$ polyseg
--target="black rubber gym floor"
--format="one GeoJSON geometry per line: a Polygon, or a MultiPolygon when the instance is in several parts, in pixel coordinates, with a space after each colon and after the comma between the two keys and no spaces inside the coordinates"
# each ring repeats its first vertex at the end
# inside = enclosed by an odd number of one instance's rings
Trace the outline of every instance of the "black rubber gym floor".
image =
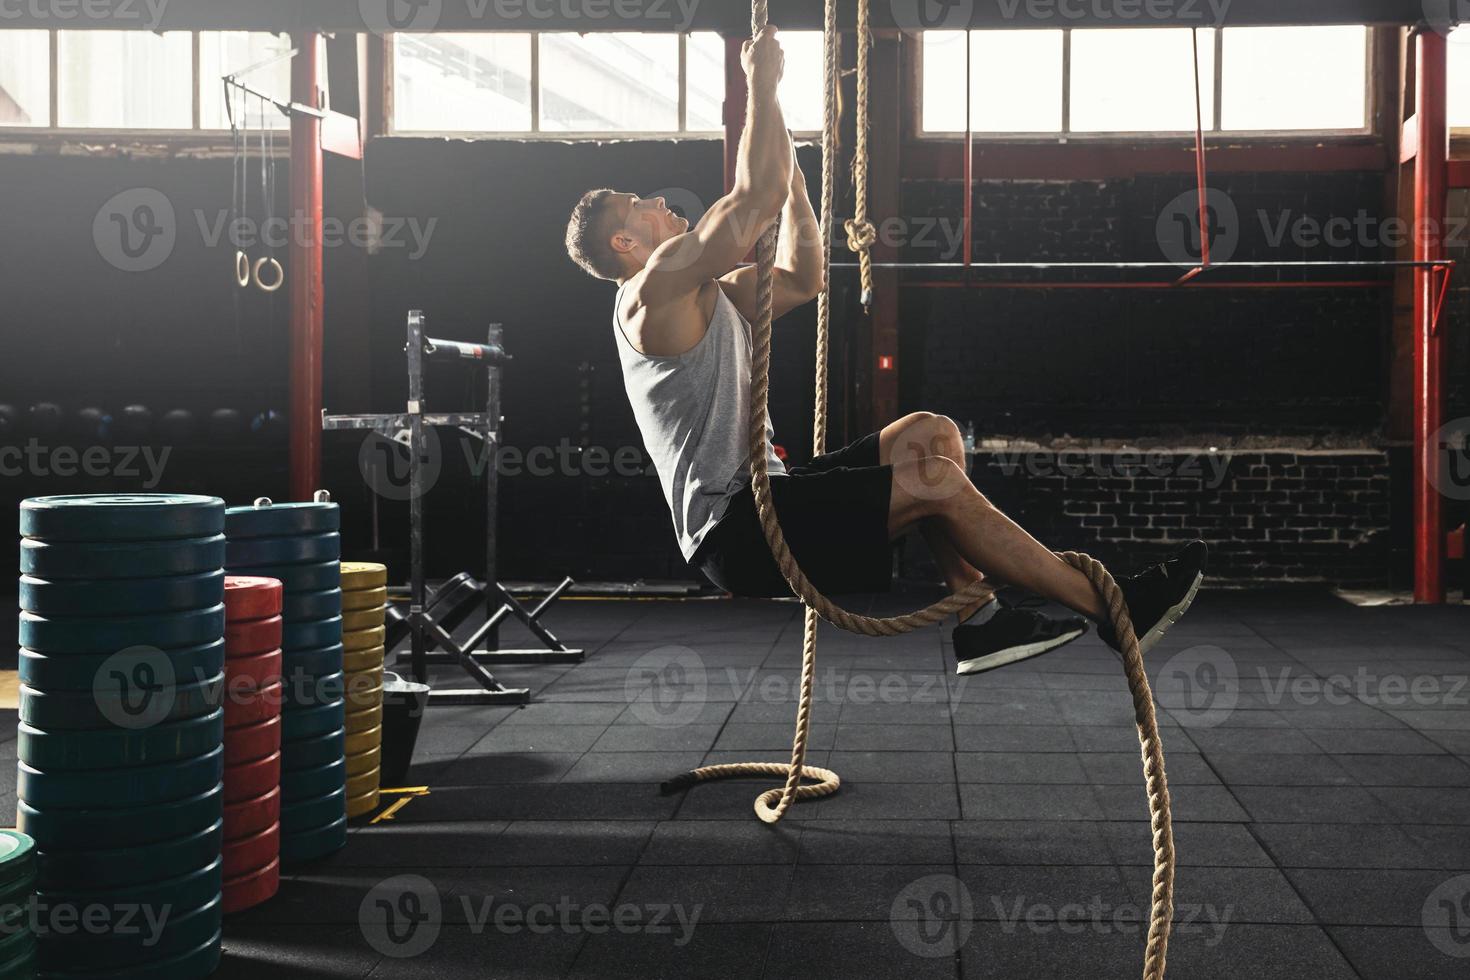
{"type": "MultiPolygon", "coordinates": [[[[345,852],[284,881],[278,898],[227,923],[223,977],[788,978],[848,977],[1100,978],[1140,973],[1151,864],[1146,805],[1129,696],[1117,659],[1091,635],[1058,653],[978,677],[953,677],[946,631],[872,640],[822,629],[811,762],[835,768],[845,781],[836,797],[798,805],[779,826],[758,823],[751,806],[763,780],[704,784],[679,797],[659,796],[658,780],[712,761],[786,761],[797,689],[801,617],[795,603],[563,601],[547,619],[563,640],[590,653],[578,667],[505,667],[504,681],[535,691],[527,708],[433,707],[423,724],[412,781],[432,788],[388,821],[355,829],[345,852]]],[[[1325,595],[1204,592],[1187,618],[1150,654],[1173,798],[1179,866],[1170,977],[1267,979],[1465,977],[1470,940],[1470,620],[1463,608],[1357,608],[1325,595]]],[[[913,596],[883,600],[883,612],[918,604],[913,596]]]]}

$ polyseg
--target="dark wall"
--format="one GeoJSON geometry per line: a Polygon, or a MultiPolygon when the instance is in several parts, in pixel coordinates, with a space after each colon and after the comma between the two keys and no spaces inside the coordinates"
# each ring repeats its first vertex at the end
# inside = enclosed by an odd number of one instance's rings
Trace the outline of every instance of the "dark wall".
{"type": "MultiPolygon", "coordinates": [[[[921,366],[905,377],[905,401],[973,421],[981,435],[1115,435],[1169,439],[1188,434],[1237,433],[1311,439],[1374,431],[1383,420],[1387,371],[1386,327],[1392,293],[1387,289],[1239,290],[1185,287],[1166,290],[914,290],[904,293],[905,362],[921,366]]],[[[1154,262],[1176,258],[1172,245],[1161,245],[1157,219],[1195,185],[1182,176],[1070,182],[987,181],[978,186],[975,198],[975,262],[1154,262]]],[[[1272,243],[1281,221],[1323,221],[1336,216],[1381,215],[1382,177],[1368,172],[1339,174],[1224,174],[1211,176],[1212,193],[1220,198],[1214,260],[1361,260],[1393,257],[1385,250],[1354,242],[1341,248],[1272,243]]],[[[912,216],[959,215],[963,204],[957,184],[925,181],[906,184],[905,207],[912,216]]],[[[1183,267],[1132,271],[1007,272],[1008,277],[1093,282],[1168,282],[1185,272],[1183,267]]],[[[1371,278],[1374,274],[1342,269],[1263,272],[1224,270],[1209,273],[1201,282],[1246,279],[1273,281],[1371,278]]],[[[933,248],[907,248],[910,260],[929,260],[933,248]]],[[[1001,274],[975,273],[981,283],[1001,274]]]]}
{"type": "MultiPolygon", "coordinates": [[[[423,255],[404,244],[328,249],[327,405],[334,411],[397,410],[404,399],[402,343],[406,311],[424,309],[434,335],[478,340],[489,322],[502,322],[511,354],[504,395],[506,444],[522,452],[542,446],[553,454],[552,473],[502,476],[500,571],[507,578],[667,578],[684,576],[657,483],[651,474],[591,476],[579,450],[642,450],[622,389],[610,324],[612,285],[587,278],[565,258],[562,241],[567,213],[583,189],[606,185],[641,192],[683,187],[692,200],[711,201],[721,188],[722,154],[718,141],[590,144],[384,139],[368,145],[366,197],[391,226],[411,217],[430,233],[423,255]]],[[[215,438],[203,423],[211,410],[228,405],[248,419],[285,407],[284,292],[271,302],[231,286],[232,248],[200,242],[195,211],[210,219],[229,204],[230,160],[0,155],[0,205],[9,234],[0,241],[5,356],[0,358],[0,404],[60,401],[69,413],[94,403],[116,414],[128,403],[195,412],[196,431],[186,439],[151,435],[173,449],[163,489],[218,492],[234,503],[284,491],[285,453],[278,425],[215,438]],[[97,209],[114,194],[138,186],[163,190],[179,215],[179,239],[167,261],[154,271],[133,275],[109,266],[92,236],[97,209]]],[[[990,435],[1128,435],[1165,448],[1214,432],[1351,443],[1381,424],[1386,388],[1387,291],[963,292],[937,289],[903,294],[902,407],[946,412],[990,435]]],[[[1188,179],[1144,177],[1125,182],[987,182],[976,196],[976,260],[1157,258],[1154,220],[1162,204],[1188,189],[1188,179]]],[[[1211,179],[1246,209],[1332,215],[1380,208],[1381,178],[1374,174],[1219,175],[1211,179]]],[[[441,477],[427,506],[434,575],[478,567],[484,529],[478,485],[456,436],[446,433],[441,477]]],[[[372,506],[377,505],[382,555],[400,557],[405,516],[400,502],[375,498],[358,469],[360,439],[336,434],[326,439],[324,482],[346,508],[349,553],[368,554],[372,506]]],[[[773,403],[778,439],[798,460],[809,453],[813,310],[795,313],[777,329],[773,403]]],[[[837,277],[833,418],[852,417],[847,386],[856,321],[847,276],[837,277]]],[[[140,480],[114,473],[87,479],[28,476],[0,481],[5,507],[32,493],[139,488],[140,480]]],[[[957,217],[962,210],[955,183],[911,182],[904,187],[907,214],[957,217]]],[[[357,167],[334,162],[329,178],[329,213],[349,219],[362,212],[357,167]]],[[[429,378],[433,408],[469,405],[467,376],[447,369],[429,378]]],[[[1253,219],[1245,223],[1236,258],[1262,255],[1253,219]]],[[[1037,483],[1037,497],[1014,504],[1041,516],[1049,489],[1037,483]]],[[[88,436],[66,432],[49,438],[84,447],[88,436]]],[[[1462,322],[1464,293],[1457,293],[1450,310],[1462,322]]],[[[1363,551],[1355,549],[1353,579],[1361,580],[1363,551]]],[[[814,153],[803,151],[808,176],[818,173],[814,153]]],[[[831,441],[859,433],[840,424],[831,441]]]]}

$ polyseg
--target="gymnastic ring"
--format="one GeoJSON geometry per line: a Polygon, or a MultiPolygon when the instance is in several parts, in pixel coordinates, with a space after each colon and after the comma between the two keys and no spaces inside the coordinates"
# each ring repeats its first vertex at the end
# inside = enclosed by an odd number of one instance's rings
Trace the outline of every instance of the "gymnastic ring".
{"type": "Polygon", "coordinates": [[[256,286],[265,292],[272,293],[278,290],[284,283],[284,270],[278,261],[273,257],[267,256],[257,260],[254,266],[253,275],[256,286]],[[268,265],[274,270],[277,279],[271,284],[267,285],[261,278],[261,269],[268,265]]]}
{"type": "Polygon", "coordinates": [[[248,287],[251,281],[251,268],[249,258],[243,250],[237,250],[235,258],[235,278],[238,285],[243,288],[248,287]]]}

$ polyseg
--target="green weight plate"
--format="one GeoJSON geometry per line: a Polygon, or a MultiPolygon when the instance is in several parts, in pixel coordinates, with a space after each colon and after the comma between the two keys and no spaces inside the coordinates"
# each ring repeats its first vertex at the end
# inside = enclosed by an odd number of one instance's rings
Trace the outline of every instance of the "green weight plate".
{"type": "Polygon", "coordinates": [[[137,729],[170,722],[187,720],[209,714],[222,705],[225,692],[225,674],[221,673],[205,680],[177,683],[165,674],[169,662],[157,652],[134,654],[124,651],[113,664],[100,671],[92,692],[41,692],[27,686],[20,687],[19,720],[46,731],[117,728],[137,729]]]}
{"type": "Polygon", "coordinates": [[[342,614],[342,592],[340,587],[309,592],[296,592],[285,597],[282,612],[283,618],[288,621],[297,621],[327,619],[342,614]]]}
{"type": "Polygon", "coordinates": [[[38,964],[33,939],[31,948],[16,958],[5,962],[0,962],[0,980],[31,980],[38,976],[38,964]]]}
{"type": "MultiPolygon", "coordinates": [[[[33,954],[36,946],[36,938],[25,921],[25,914],[22,910],[19,917],[20,921],[7,922],[0,929],[0,965],[33,954]]],[[[25,896],[22,901],[26,901],[30,896],[25,896]]],[[[63,915],[68,914],[64,910],[63,915]]]]}
{"type": "Polygon", "coordinates": [[[35,839],[42,852],[70,851],[89,848],[122,848],[155,844],[181,834],[195,833],[222,820],[223,788],[221,784],[193,797],[157,805],[122,809],[97,807],[85,809],[39,809],[21,800],[17,806],[17,821],[20,828],[35,839]]]}
{"type": "Polygon", "coordinates": [[[49,617],[80,615],[106,616],[143,614],[207,608],[222,603],[224,595],[224,573],[222,568],[195,574],[155,578],[50,580],[22,575],[19,586],[19,605],[21,610],[49,617]]]}
{"type": "Polygon", "coordinates": [[[0,830],[0,882],[8,881],[12,872],[27,872],[34,867],[36,849],[34,839],[20,830],[0,830]]]}
{"type": "Polygon", "coordinates": [[[174,762],[104,771],[40,771],[22,762],[18,763],[17,796],[32,806],[40,808],[121,808],[145,806],[193,797],[220,783],[223,777],[223,745],[218,745],[210,751],[194,758],[174,762]]]}
{"type": "Polygon", "coordinates": [[[223,859],[217,856],[210,864],[176,877],[104,890],[59,891],[38,893],[37,898],[46,906],[52,908],[69,906],[81,909],[93,904],[115,909],[126,906],[183,909],[201,908],[220,895],[223,884],[223,859]]]}
{"type": "Polygon", "coordinates": [[[288,676],[301,675],[309,677],[320,677],[343,671],[344,652],[340,643],[312,649],[294,649],[283,653],[282,665],[283,673],[288,676]]]}
{"type": "Polygon", "coordinates": [[[42,771],[91,770],[140,766],[184,760],[202,755],[222,745],[224,733],[224,713],[222,708],[199,718],[140,729],[105,729],[78,731],[48,732],[23,723],[19,725],[17,740],[19,761],[42,771]]]}
{"type": "Polygon", "coordinates": [[[59,541],[132,541],[171,538],[207,537],[224,532],[226,519],[224,502],[218,498],[194,495],[156,494],[130,494],[126,495],[66,495],[31,498],[22,502],[20,509],[20,532],[22,536],[59,541]]]}
{"type": "Polygon", "coordinates": [[[315,534],[340,530],[340,509],[338,504],[329,502],[287,502],[266,504],[261,506],[241,506],[228,508],[225,512],[225,531],[231,539],[315,534]]]}
{"type": "Polygon", "coordinates": [[[318,591],[340,587],[340,564],[336,561],[314,563],[288,564],[263,566],[249,569],[248,574],[252,576],[274,578],[281,581],[287,596],[296,593],[318,591]]]}
{"type": "Polygon", "coordinates": [[[207,942],[192,950],[171,958],[118,969],[110,969],[104,973],[50,971],[45,974],[46,980],[100,980],[104,976],[109,980],[200,980],[213,974],[218,967],[222,957],[221,932],[217,931],[207,942]]]}
{"type": "Polygon", "coordinates": [[[224,640],[219,640],[202,646],[155,651],[138,658],[107,653],[47,655],[22,649],[19,654],[19,680],[23,685],[46,693],[92,691],[98,682],[99,673],[105,669],[137,670],[141,664],[157,662],[152,669],[155,683],[161,677],[172,677],[174,682],[195,683],[220,675],[225,669],[226,653],[224,640]]]}
{"type": "Polygon", "coordinates": [[[207,866],[221,856],[223,820],[218,820],[207,829],[141,846],[113,848],[42,851],[39,857],[38,887],[40,891],[84,891],[124,887],[181,876],[193,870],[207,866]]]}
{"type": "MultiPolygon", "coordinates": [[[[280,779],[281,795],[283,806],[332,793],[345,786],[346,776],[345,758],[339,756],[333,762],[315,767],[282,771],[280,779]]],[[[295,746],[287,746],[282,759],[293,750],[295,746]]]]}
{"type": "Polygon", "coordinates": [[[299,672],[293,672],[283,680],[286,685],[284,711],[288,713],[297,710],[309,709],[342,701],[345,693],[345,675],[340,671],[333,674],[316,677],[311,677],[299,672]]]}
{"type": "Polygon", "coordinates": [[[324,857],[341,849],[346,844],[348,827],[345,814],[339,819],[321,828],[281,836],[281,861],[283,865],[299,864],[324,857]]]}
{"type": "Polygon", "coordinates": [[[340,700],[335,702],[312,708],[289,708],[282,714],[282,741],[283,747],[288,743],[328,733],[344,727],[345,717],[345,702],[340,700]]]}
{"type": "MultiPolygon", "coordinates": [[[[290,771],[313,768],[331,764],[345,759],[345,729],[339,729],[324,735],[292,742],[282,757],[283,768],[290,771]]],[[[283,776],[283,784],[287,777],[283,776]]]]}
{"type": "Polygon", "coordinates": [[[323,796],[304,800],[288,805],[283,805],[280,814],[280,820],[283,836],[311,830],[334,822],[345,813],[346,796],[344,787],[323,796]]]}
{"type": "Polygon", "coordinates": [[[222,603],[203,609],[149,614],[144,616],[102,617],[73,616],[48,618],[25,612],[20,615],[19,630],[20,645],[40,653],[83,654],[109,649],[116,650],[143,645],[162,649],[202,645],[220,638],[224,633],[224,607],[222,603]]]}
{"type": "Polygon", "coordinates": [[[318,648],[340,644],[342,640],[342,619],[340,615],[329,618],[291,622],[285,622],[282,633],[282,650],[289,651],[318,648]]]}
{"type": "Polygon", "coordinates": [[[184,538],[161,541],[111,542],[48,542],[28,538],[21,541],[20,572],[45,579],[151,578],[194,574],[219,570],[225,567],[225,539],[222,534],[209,537],[184,538]]]}
{"type": "Polygon", "coordinates": [[[131,913],[128,908],[109,910],[108,920],[114,928],[100,932],[47,933],[38,937],[38,962],[44,972],[105,970],[111,976],[116,970],[154,962],[187,952],[220,931],[222,923],[222,904],[217,893],[210,902],[202,907],[186,908],[170,903],[158,907],[138,909],[131,913]],[[149,925],[149,915],[156,922],[162,922],[159,926],[149,925]]]}
{"type": "Polygon", "coordinates": [[[340,559],[341,544],[338,532],[288,537],[228,538],[226,550],[226,565],[233,574],[236,570],[264,566],[335,561],[340,559]]]}

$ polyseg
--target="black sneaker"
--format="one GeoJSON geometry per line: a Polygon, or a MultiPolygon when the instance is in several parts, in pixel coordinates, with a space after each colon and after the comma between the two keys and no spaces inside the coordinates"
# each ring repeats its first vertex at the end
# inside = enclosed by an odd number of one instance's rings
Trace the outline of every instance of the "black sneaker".
{"type": "Polygon", "coordinates": [[[1049,652],[1075,640],[1086,632],[1088,621],[1080,616],[1050,617],[1031,609],[1002,602],[989,620],[981,624],[957,626],[952,633],[958,674],[964,675],[987,671],[1049,652]]]}
{"type": "MultiPolygon", "coordinates": [[[[1142,652],[1146,653],[1189,608],[1201,583],[1209,549],[1204,541],[1193,541],[1169,559],[1138,574],[1119,581],[1142,652]]],[[[1098,636],[1113,649],[1120,652],[1120,645],[1109,621],[1098,625],[1098,636]]]]}

